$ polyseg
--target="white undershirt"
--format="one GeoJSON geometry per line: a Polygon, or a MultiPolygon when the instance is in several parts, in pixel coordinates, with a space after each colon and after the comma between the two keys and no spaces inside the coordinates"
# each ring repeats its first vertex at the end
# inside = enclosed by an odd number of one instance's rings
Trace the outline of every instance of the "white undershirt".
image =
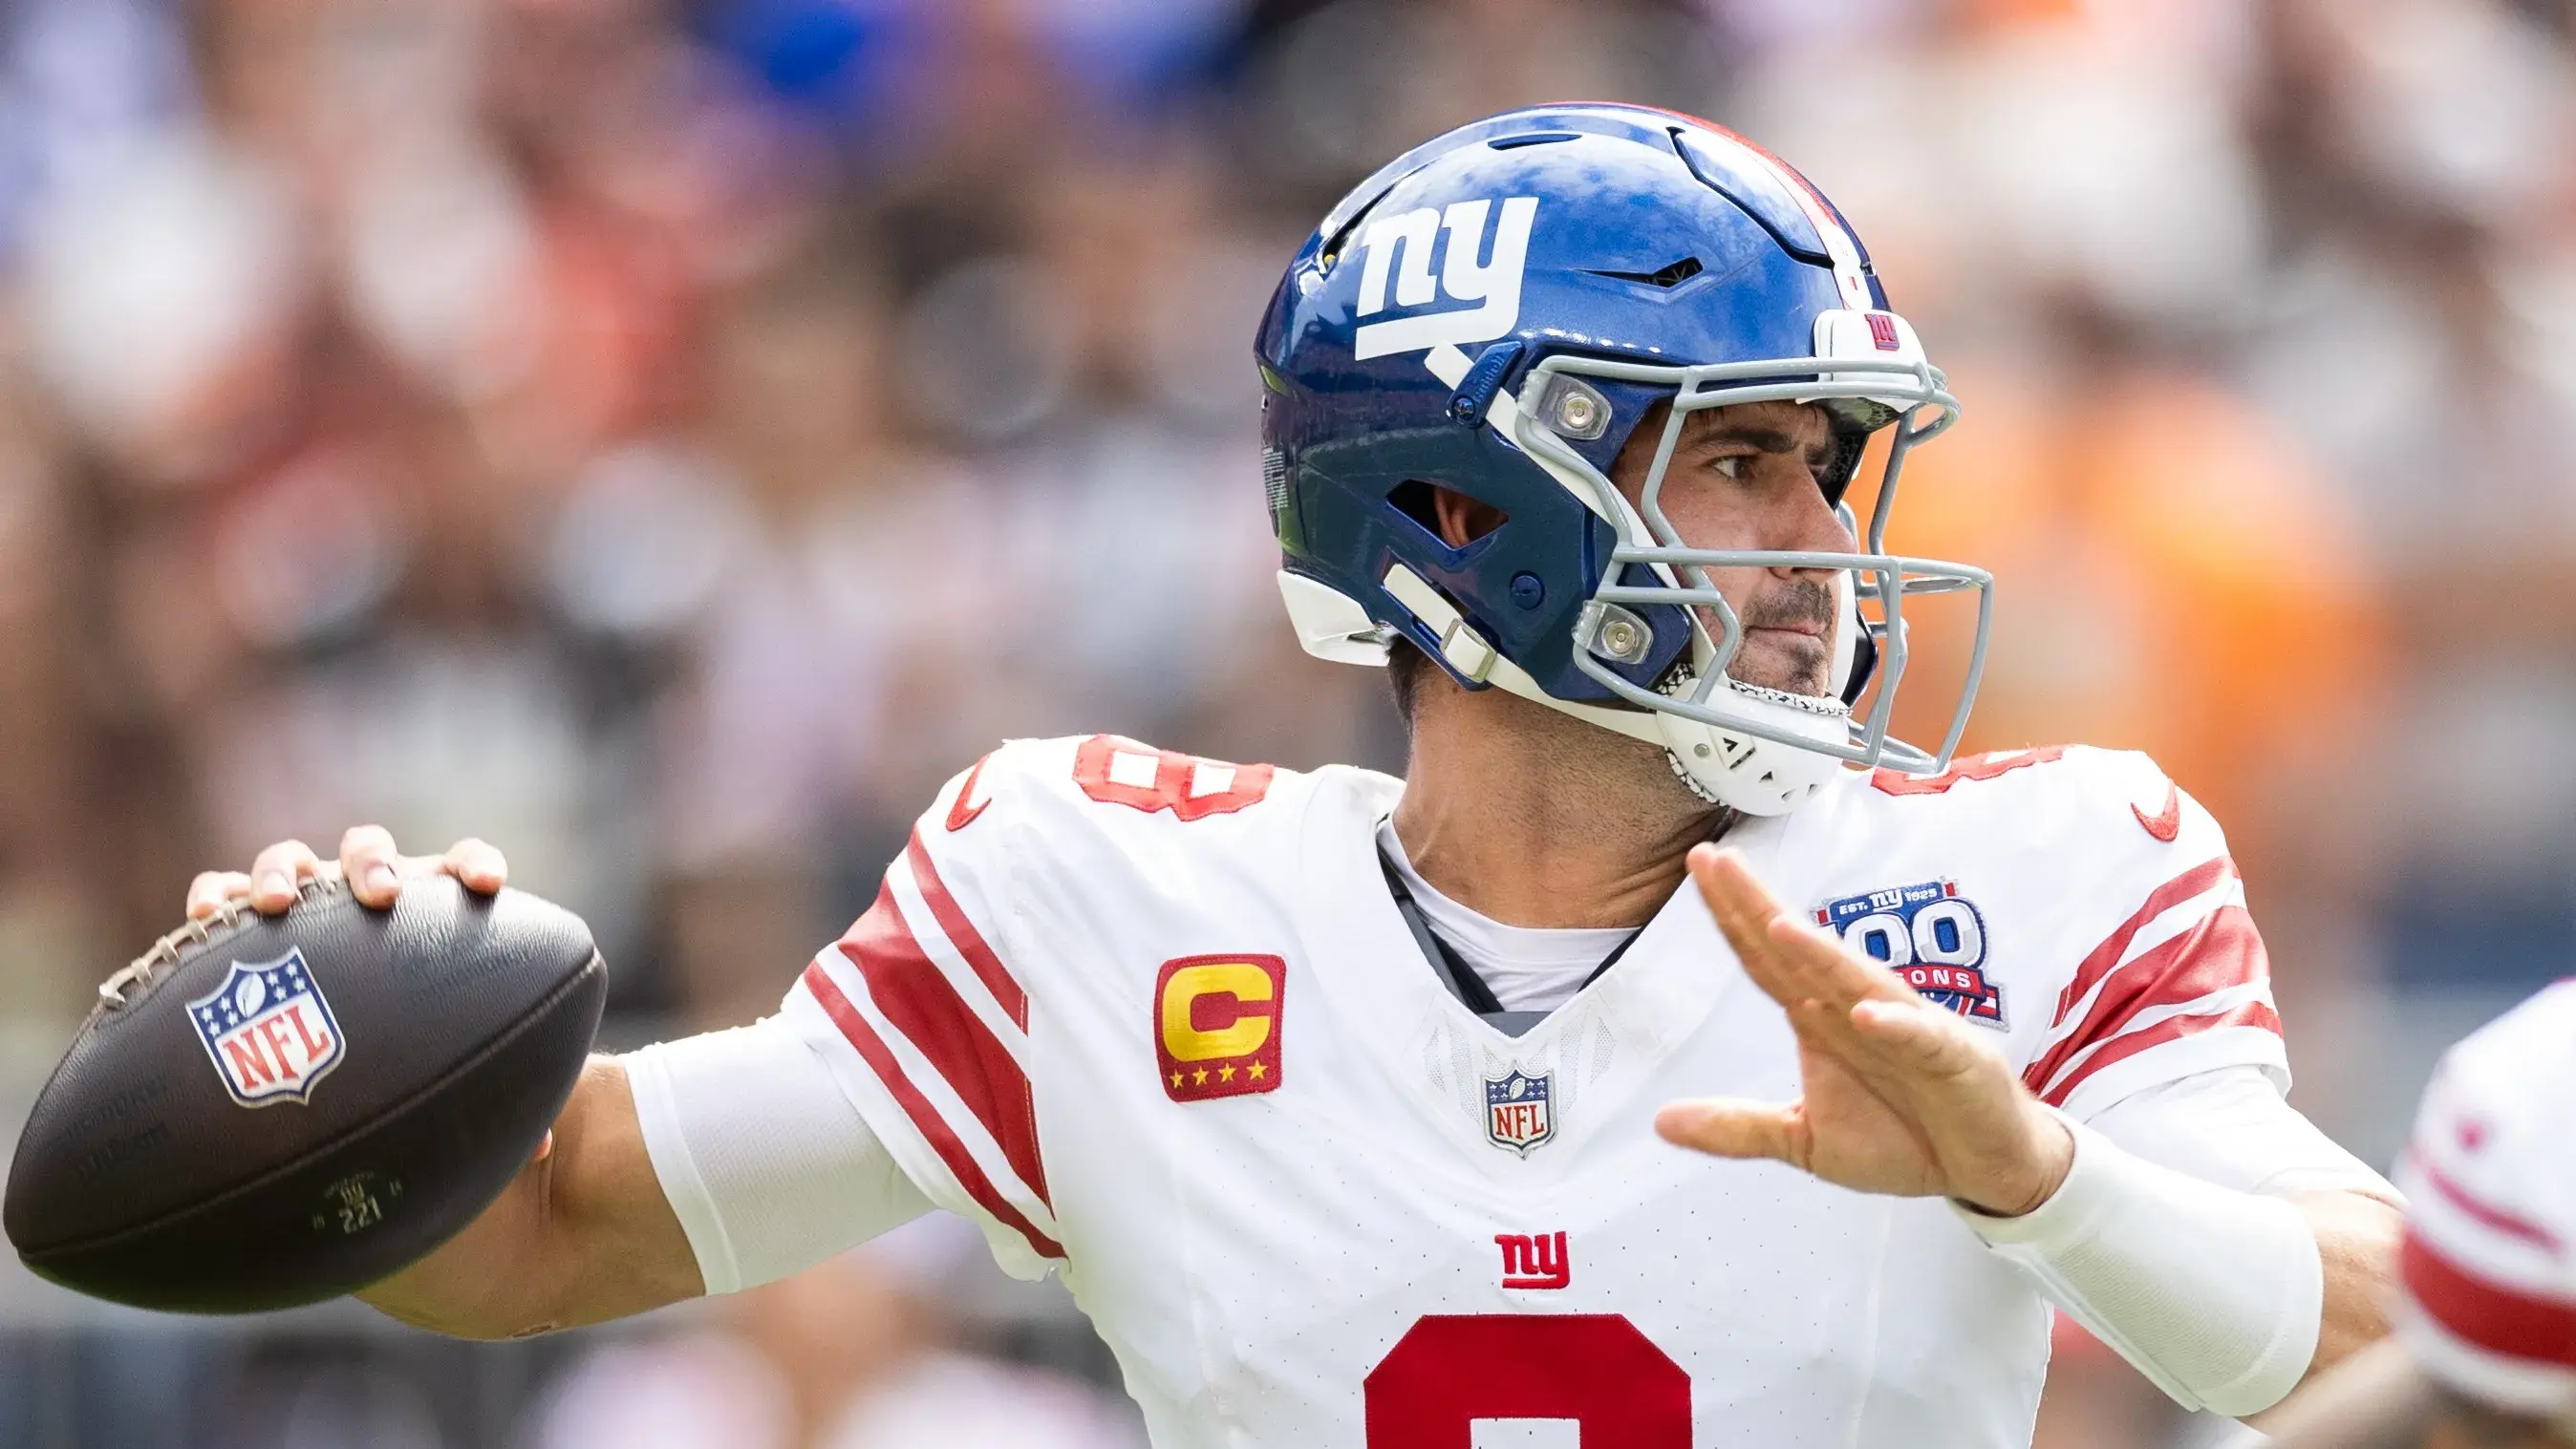
{"type": "Polygon", "coordinates": [[[1484,982],[1501,1008],[1508,1011],[1553,1011],[1571,999],[1610,955],[1634,933],[1630,928],[1531,928],[1503,924],[1456,902],[1427,883],[1413,867],[1389,819],[1379,823],[1377,839],[1388,860],[1394,864],[1427,926],[1484,982]]]}

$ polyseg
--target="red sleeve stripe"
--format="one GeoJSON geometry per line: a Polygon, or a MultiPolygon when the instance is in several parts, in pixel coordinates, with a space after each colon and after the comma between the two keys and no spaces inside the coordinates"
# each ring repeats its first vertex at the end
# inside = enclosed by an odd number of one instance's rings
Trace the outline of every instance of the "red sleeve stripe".
{"type": "Polygon", "coordinates": [[[2063,1107],[2076,1089],[2101,1070],[2149,1049],[2208,1031],[2245,1026],[2281,1034],[2281,1022],[2269,1001],[2250,999],[2222,1013],[2207,1015],[2176,1015],[2106,1043],[2041,1095],[2049,1106],[2063,1107]]]}
{"type": "Polygon", "coordinates": [[[2190,928],[2146,951],[2105,978],[2086,1016],[2025,1071],[2025,1082],[2037,1091],[2088,1046],[2113,1039],[2134,1026],[2142,1015],[2158,1008],[2182,1006],[2226,989],[2268,979],[2268,956],[2250,915],[2241,905],[2224,905],[2190,928]]]}
{"type": "Polygon", "coordinates": [[[869,995],[885,1018],[927,1061],[999,1145],[1013,1172],[1051,1209],[1037,1137],[1032,1087],[1018,1060],[926,953],[907,925],[889,879],[870,909],[844,934],[837,947],[865,979],[869,995]]]}
{"type": "Polygon", "coordinates": [[[2059,1025],[2120,962],[2137,934],[2148,924],[2177,905],[2205,893],[2238,874],[2231,858],[2221,857],[2206,862],[2164,883],[2149,895],[2143,904],[2082,960],[2059,999],[2053,1021],[2059,1025]]]}
{"type": "Polygon", "coordinates": [[[2497,1285],[2458,1269],[2411,1231],[2405,1236],[2401,1259],[2401,1278],[2409,1294],[2450,1336],[2472,1346],[2513,1359],[2557,1367],[2576,1368],[2576,1302],[2538,1296],[2497,1285]]]}
{"type": "Polygon", "coordinates": [[[891,1050],[818,961],[809,965],[803,977],[808,990],[884,1085],[913,1124],[970,1196],[996,1219],[1016,1230],[1040,1257],[1062,1260],[1067,1256],[1062,1247],[1031,1223],[996,1187],[941,1115],[906,1077],[891,1050]]]}
{"type": "Polygon", "coordinates": [[[2483,1201],[2440,1170],[2422,1152],[2410,1151],[2407,1158],[2415,1176],[2431,1188],[2449,1207],[2484,1228],[2554,1255],[2565,1251],[2562,1239],[2548,1228],[2483,1201]]]}
{"type": "Polygon", "coordinates": [[[1014,1022],[1025,1030],[1029,1019],[1025,991],[1003,965],[941,880],[917,826],[907,844],[907,858],[915,881],[940,929],[1014,1022]]]}

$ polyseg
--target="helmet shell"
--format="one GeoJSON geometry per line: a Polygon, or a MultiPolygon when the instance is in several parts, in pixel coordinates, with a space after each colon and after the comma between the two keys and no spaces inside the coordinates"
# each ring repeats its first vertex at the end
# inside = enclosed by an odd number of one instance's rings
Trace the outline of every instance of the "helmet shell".
{"type": "MultiPolygon", "coordinates": [[[[1683,116],[1633,106],[1585,105],[1518,110],[1458,129],[1408,153],[1350,192],[1301,248],[1269,305],[1255,344],[1266,390],[1263,431],[1272,516],[1287,570],[1334,590],[1459,674],[1425,624],[1384,589],[1389,569],[1400,563],[1444,593],[1483,637],[1557,699],[1597,703],[1613,696],[1572,664],[1577,616],[1600,584],[1619,530],[1486,420],[1491,398],[1513,392],[1538,360],[1560,351],[1667,366],[1811,357],[1820,313],[1887,305],[1855,239],[1860,273],[1838,269],[1813,214],[1841,219],[1797,174],[1728,131],[1683,116]],[[1505,522],[1455,549],[1427,526],[1424,484],[1450,489],[1499,510],[1505,522]]],[[[1667,387],[1600,382],[1610,415],[1597,436],[1566,441],[1604,474],[1667,387]]],[[[1633,683],[1651,687],[1688,645],[1690,631],[1678,605],[1640,608],[1656,642],[1644,658],[1614,668],[1633,683]]]]}

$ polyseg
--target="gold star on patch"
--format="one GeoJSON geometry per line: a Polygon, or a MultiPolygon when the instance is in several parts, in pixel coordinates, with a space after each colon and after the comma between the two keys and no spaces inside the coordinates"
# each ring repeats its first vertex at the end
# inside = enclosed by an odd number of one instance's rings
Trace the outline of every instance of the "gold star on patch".
{"type": "Polygon", "coordinates": [[[1193,1085],[1206,1085],[1209,1074],[1206,1069],[1197,1069],[1193,1074],[1193,1085]]]}
{"type": "Polygon", "coordinates": [[[1221,1082],[1230,1082],[1235,1074],[1235,1068],[1229,1064],[1222,1067],[1219,1072],[1219,1078],[1221,1082]]]}
{"type": "Polygon", "coordinates": [[[1171,1076],[1169,1080],[1172,1087],[1176,1089],[1182,1085],[1184,1080],[1183,1074],[1179,1072],[1175,1072],[1171,1076]]]}
{"type": "Polygon", "coordinates": [[[1266,1076],[1267,1069],[1264,1063],[1255,1060],[1247,1069],[1247,1075],[1254,1080],[1260,1080],[1266,1076]]]}

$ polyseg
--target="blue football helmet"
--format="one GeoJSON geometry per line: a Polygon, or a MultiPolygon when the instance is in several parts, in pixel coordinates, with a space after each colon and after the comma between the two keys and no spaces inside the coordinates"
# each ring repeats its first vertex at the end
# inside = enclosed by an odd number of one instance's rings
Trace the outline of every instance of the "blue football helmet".
{"type": "Polygon", "coordinates": [[[1498,687],[1667,750],[1679,777],[1704,799],[1764,816],[1794,809],[1846,763],[1924,772],[1947,768],[1981,675],[1991,615],[1991,575],[1968,565],[1887,555],[1882,540],[1906,453],[1953,422],[1959,409],[1908,323],[1893,313],[1858,239],[1823,195],[1770,153],[1708,122],[1648,108],[1602,104],[1518,110],[1463,127],[1406,153],[1337,203],[1289,267],[1260,327],[1265,484],[1284,563],[1279,585],[1302,644],[1323,659],[1381,664],[1402,635],[1469,689],[1498,687]],[[1893,430],[1863,552],[1717,551],[1687,547],[1658,501],[1688,412],[1776,399],[1822,407],[1839,446],[1821,485],[1849,529],[1855,522],[1842,500],[1878,430],[1893,430]],[[1840,591],[1831,695],[1809,698],[1729,678],[1743,625],[1706,573],[1720,567],[1832,569],[1840,591]],[[1980,594],[1974,654],[1945,738],[1931,752],[1889,737],[1888,725],[1905,661],[1904,599],[1967,588],[1980,594]],[[1449,489],[1499,510],[1504,523],[1453,549],[1427,523],[1425,484],[1449,489]],[[1671,405],[1651,467],[1633,504],[1607,474],[1656,404],[1671,405]],[[1865,718],[1853,713],[1874,672],[1880,687],[1865,718]]]}

